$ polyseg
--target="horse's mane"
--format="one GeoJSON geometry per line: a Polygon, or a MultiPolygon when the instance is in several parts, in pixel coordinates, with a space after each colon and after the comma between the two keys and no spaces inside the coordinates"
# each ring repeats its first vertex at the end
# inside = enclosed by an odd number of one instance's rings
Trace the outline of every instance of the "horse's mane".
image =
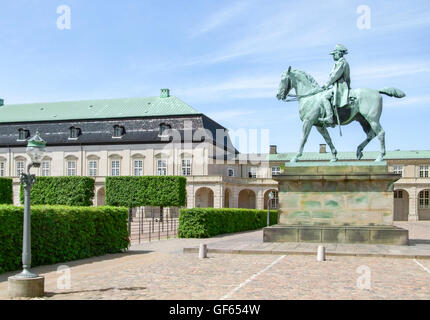
{"type": "Polygon", "coordinates": [[[302,76],[303,77],[313,85],[319,88],[320,86],[316,80],[310,75],[306,73],[307,72],[301,70],[295,69],[294,71],[296,75],[302,76]]]}

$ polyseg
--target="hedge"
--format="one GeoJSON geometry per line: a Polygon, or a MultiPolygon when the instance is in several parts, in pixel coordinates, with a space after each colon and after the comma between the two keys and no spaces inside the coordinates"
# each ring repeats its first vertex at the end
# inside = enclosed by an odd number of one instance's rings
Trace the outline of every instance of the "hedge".
{"type": "MultiPolygon", "coordinates": [[[[95,182],[94,178],[73,176],[71,177],[37,177],[35,185],[31,188],[31,203],[34,205],[55,205],[78,206],[93,206],[94,190],[94,186],[95,182]]],[[[22,204],[24,200],[23,189],[21,184],[20,198],[22,204]]]]}
{"type": "MultiPolygon", "coordinates": [[[[180,209],[178,234],[179,238],[207,238],[222,234],[259,229],[267,226],[267,210],[243,209],[225,209],[203,208],[195,208],[191,209],[180,209]]],[[[277,224],[278,218],[278,214],[276,210],[270,210],[270,225],[277,224]]]]}
{"type": "Polygon", "coordinates": [[[8,178],[0,178],[0,204],[13,204],[13,198],[12,179],[8,178]]]}
{"type": "Polygon", "coordinates": [[[174,207],[181,207],[186,205],[186,177],[158,176],[128,177],[106,177],[106,204],[113,206],[121,206],[131,208],[143,206],[174,207]]]}
{"type": "MultiPolygon", "coordinates": [[[[120,252],[129,247],[129,240],[127,224],[128,220],[127,208],[102,207],[33,206],[31,212],[32,266],[52,264],[107,254],[120,252]]],[[[21,269],[22,263],[23,208],[3,205],[0,208],[0,273],[21,269]]]]}

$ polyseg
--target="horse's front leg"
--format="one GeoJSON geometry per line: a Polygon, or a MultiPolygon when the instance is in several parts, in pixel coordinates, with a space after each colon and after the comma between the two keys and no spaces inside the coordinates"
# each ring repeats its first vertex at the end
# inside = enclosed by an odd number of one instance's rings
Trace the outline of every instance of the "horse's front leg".
{"type": "Polygon", "coordinates": [[[303,129],[302,127],[303,134],[300,148],[298,153],[291,161],[291,163],[294,163],[302,156],[304,147],[306,143],[312,127],[314,122],[310,120],[305,120],[303,123],[303,129]]]}
{"type": "Polygon", "coordinates": [[[331,162],[335,162],[338,161],[337,155],[337,151],[334,146],[332,142],[331,138],[328,131],[325,127],[317,127],[317,129],[321,135],[322,135],[326,142],[329,146],[331,150],[332,156],[331,162]]]}

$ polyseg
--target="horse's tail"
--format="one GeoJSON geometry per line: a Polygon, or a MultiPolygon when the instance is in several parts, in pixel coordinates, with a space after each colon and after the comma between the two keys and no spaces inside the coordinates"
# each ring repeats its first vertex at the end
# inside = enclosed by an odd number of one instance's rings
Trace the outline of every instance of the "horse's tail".
{"type": "Polygon", "coordinates": [[[400,98],[402,98],[406,96],[406,94],[402,91],[399,89],[398,89],[391,87],[386,87],[380,90],[379,89],[379,93],[387,95],[391,97],[400,98]]]}

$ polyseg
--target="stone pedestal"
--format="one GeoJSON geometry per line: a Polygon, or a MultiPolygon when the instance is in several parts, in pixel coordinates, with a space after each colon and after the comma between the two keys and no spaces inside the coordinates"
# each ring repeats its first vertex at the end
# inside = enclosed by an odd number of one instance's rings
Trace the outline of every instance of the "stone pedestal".
{"type": "Polygon", "coordinates": [[[313,163],[306,163],[286,164],[283,175],[272,177],[279,183],[279,225],[264,229],[264,242],[271,242],[283,241],[288,242],[362,243],[375,243],[403,245],[408,245],[408,231],[393,226],[393,183],[399,179],[400,175],[389,173],[387,163],[363,162],[341,162],[331,163],[327,162],[313,163]]]}
{"type": "Polygon", "coordinates": [[[24,297],[33,298],[40,297],[44,296],[44,277],[31,278],[25,279],[27,278],[19,278],[14,276],[8,278],[8,293],[9,297],[24,297]]]}

